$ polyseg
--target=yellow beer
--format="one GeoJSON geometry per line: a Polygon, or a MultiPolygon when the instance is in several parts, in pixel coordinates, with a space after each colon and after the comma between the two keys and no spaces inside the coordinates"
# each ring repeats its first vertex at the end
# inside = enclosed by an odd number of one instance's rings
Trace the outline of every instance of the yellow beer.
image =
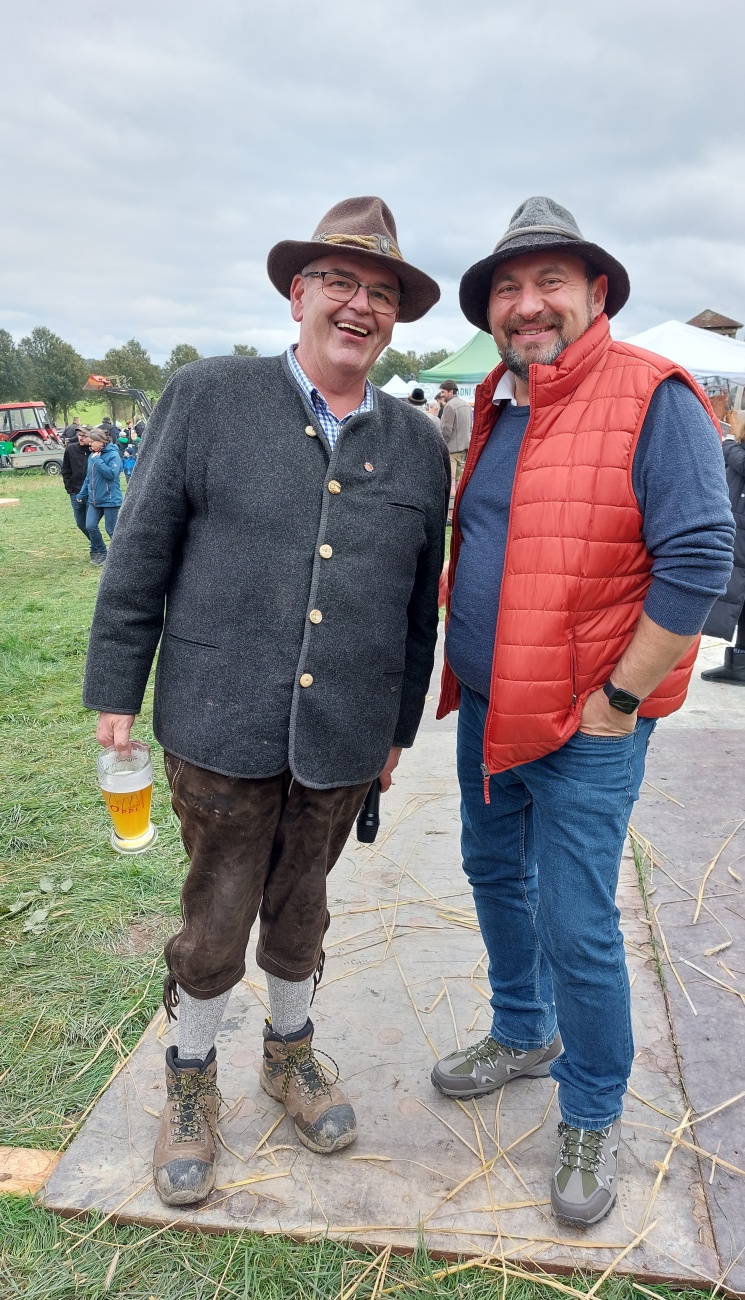
{"type": "Polygon", "coordinates": [[[142,852],[153,844],[157,838],[157,830],[151,825],[150,816],[153,782],[153,771],[149,748],[143,742],[131,741],[131,755],[125,758],[118,754],[113,746],[103,751],[98,758],[99,785],[112,822],[110,841],[113,848],[123,854],[134,854],[142,852]]]}
{"type": "Polygon", "coordinates": [[[150,825],[150,814],[152,794],[152,782],[148,787],[131,793],[102,791],[104,800],[108,808],[115,831],[118,837],[125,840],[138,838],[146,833],[150,825]]]}

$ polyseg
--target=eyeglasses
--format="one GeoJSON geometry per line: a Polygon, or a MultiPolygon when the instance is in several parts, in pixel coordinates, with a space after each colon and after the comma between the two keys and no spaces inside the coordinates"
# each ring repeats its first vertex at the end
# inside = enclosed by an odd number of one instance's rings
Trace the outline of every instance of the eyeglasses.
{"type": "Polygon", "coordinates": [[[394,315],[398,309],[402,293],[394,289],[383,286],[373,286],[365,285],[350,275],[343,274],[333,271],[321,271],[303,272],[304,278],[320,278],[323,294],[338,303],[348,303],[356,294],[359,288],[366,289],[369,307],[375,312],[386,315],[394,315]]]}

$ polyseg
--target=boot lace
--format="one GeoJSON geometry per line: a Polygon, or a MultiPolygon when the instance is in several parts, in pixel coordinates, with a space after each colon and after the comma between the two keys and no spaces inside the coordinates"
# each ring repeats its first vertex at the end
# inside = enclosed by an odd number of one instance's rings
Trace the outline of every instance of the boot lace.
{"type": "MultiPolygon", "coordinates": [[[[312,1046],[306,1043],[296,1048],[288,1054],[283,1067],[283,1081],[282,1090],[285,1095],[293,1078],[297,1076],[300,1088],[304,1094],[314,1100],[320,1096],[330,1096],[330,1086],[326,1078],[323,1068],[317,1059],[312,1046]]],[[[339,1069],[333,1058],[327,1057],[336,1071],[334,1084],[339,1077],[339,1069]]]]}
{"type": "Polygon", "coordinates": [[[170,1122],[172,1127],[171,1140],[176,1143],[200,1140],[206,1123],[214,1134],[211,1118],[207,1110],[207,1096],[216,1096],[221,1100],[220,1094],[215,1081],[207,1076],[198,1074],[189,1075],[175,1074],[170,1091],[170,1098],[174,1112],[170,1122]]]}
{"type": "Polygon", "coordinates": [[[595,1174],[601,1165],[606,1163],[603,1151],[603,1144],[611,1129],[589,1130],[575,1128],[561,1121],[559,1125],[559,1135],[563,1138],[560,1153],[560,1160],[563,1167],[595,1174]]]}
{"type": "Polygon", "coordinates": [[[465,1054],[466,1060],[475,1062],[486,1061],[491,1061],[501,1056],[509,1056],[514,1059],[524,1054],[502,1044],[493,1039],[488,1033],[484,1038],[466,1049],[465,1054]]]}

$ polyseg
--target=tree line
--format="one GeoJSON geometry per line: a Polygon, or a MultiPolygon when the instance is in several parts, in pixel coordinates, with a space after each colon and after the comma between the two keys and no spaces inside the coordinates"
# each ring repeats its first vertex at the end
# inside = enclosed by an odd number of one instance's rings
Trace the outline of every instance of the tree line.
{"type": "MultiPolygon", "coordinates": [[[[146,348],[135,338],[119,347],[109,349],[102,358],[83,358],[72,346],[45,326],[39,326],[16,344],[8,331],[0,328],[0,402],[42,399],[54,424],[61,415],[67,424],[76,404],[86,398],[82,388],[90,372],[122,377],[129,386],[144,391],[152,398],[157,397],[172,374],[183,365],[202,358],[196,348],[186,343],[176,345],[163,366],[153,362],[146,348]]],[[[389,346],[369,372],[372,382],[382,387],[395,373],[405,380],[417,379],[420,371],[436,365],[449,354],[444,350],[417,355],[414,351],[401,352],[389,346]]],[[[114,416],[127,415],[127,399],[107,398],[114,416]]],[[[257,348],[244,344],[234,344],[233,355],[258,356],[257,348]]]]}
{"type": "MultiPolygon", "coordinates": [[[[177,344],[162,367],[154,363],[145,347],[134,338],[120,347],[109,349],[102,358],[83,358],[72,346],[46,327],[39,326],[16,344],[8,331],[0,328],[0,402],[41,399],[45,404],[52,422],[56,423],[61,415],[67,424],[76,404],[89,396],[82,390],[89,374],[94,373],[124,378],[128,386],[145,391],[152,399],[157,397],[172,374],[183,365],[202,358],[196,348],[188,344],[177,344]]],[[[107,399],[115,416],[127,415],[127,399],[107,399]]],[[[258,356],[257,348],[244,344],[235,344],[233,355],[258,356]]]]}

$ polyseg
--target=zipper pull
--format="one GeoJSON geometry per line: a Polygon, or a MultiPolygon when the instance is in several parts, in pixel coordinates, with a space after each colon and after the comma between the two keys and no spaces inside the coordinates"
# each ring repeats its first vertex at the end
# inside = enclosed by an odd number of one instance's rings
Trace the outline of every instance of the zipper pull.
{"type": "Polygon", "coordinates": [[[484,801],[486,805],[490,805],[490,794],[489,785],[490,775],[487,767],[485,763],[481,763],[481,770],[483,778],[484,794],[484,801]]]}

